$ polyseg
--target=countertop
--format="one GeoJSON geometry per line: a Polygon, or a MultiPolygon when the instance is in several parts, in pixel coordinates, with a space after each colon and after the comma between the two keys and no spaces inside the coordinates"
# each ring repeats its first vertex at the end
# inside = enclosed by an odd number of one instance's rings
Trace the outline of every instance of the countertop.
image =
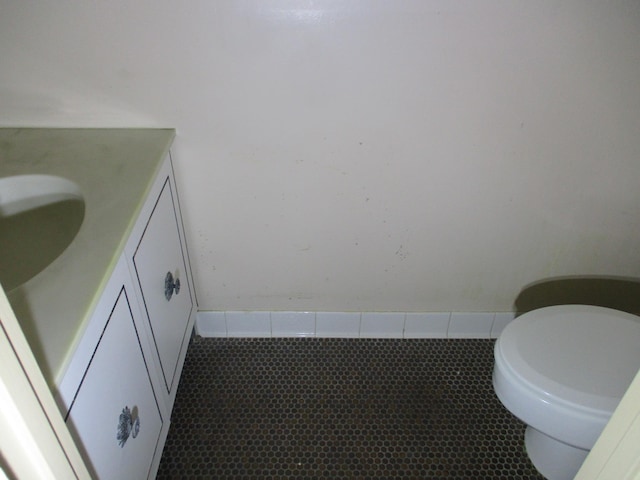
{"type": "Polygon", "coordinates": [[[8,298],[47,381],[53,389],[61,378],[76,344],[85,328],[91,313],[121,253],[159,167],[166,156],[176,133],[171,129],[86,129],[0,128],[0,177],[27,174],[46,174],[64,177],[78,184],[85,199],[85,217],[76,238],[58,258],[40,273],[22,285],[7,293],[8,298]]]}

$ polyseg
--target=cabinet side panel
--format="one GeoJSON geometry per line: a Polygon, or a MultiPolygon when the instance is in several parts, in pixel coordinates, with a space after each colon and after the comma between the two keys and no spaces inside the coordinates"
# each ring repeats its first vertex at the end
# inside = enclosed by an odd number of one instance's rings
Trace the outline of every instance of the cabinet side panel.
{"type": "Polygon", "coordinates": [[[167,392],[173,391],[177,369],[189,323],[193,305],[187,270],[178,228],[178,220],[175,209],[172,185],[167,178],[133,258],[135,272],[141,289],[143,302],[153,342],[156,348],[167,392]]]}
{"type": "Polygon", "coordinates": [[[77,438],[98,477],[102,479],[145,478],[149,475],[153,458],[156,453],[163,424],[162,416],[156,400],[125,289],[123,287],[70,409],[67,423],[77,438]],[[125,411],[129,412],[125,421],[121,416],[125,411]]]}

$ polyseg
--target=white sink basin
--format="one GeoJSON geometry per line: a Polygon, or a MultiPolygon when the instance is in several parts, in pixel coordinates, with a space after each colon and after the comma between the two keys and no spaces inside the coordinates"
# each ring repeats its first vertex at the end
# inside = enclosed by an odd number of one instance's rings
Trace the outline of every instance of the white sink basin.
{"type": "Polygon", "coordinates": [[[30,279],[51,264],[71,243],[77,234],[84,219],[85,203],[79,187],[74,183],[64,178],[47,175],[21,175],[0,178],[0,283],[7,292],[12,290],[30,279]]]}

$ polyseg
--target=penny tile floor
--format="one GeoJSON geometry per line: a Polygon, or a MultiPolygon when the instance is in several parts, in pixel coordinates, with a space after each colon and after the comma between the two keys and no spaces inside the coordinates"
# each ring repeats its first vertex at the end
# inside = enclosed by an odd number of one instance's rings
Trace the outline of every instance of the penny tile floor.
{"type": "Polygon", "coordinates": [[[195,337],[189,348],[175,404],[171,426],[158,473],[157,479],[397,479],[543,479],[529,462],[523,446],[524,425],[503,408],[492,389],[493,339],[346,339],[306,338],[224,339],[195,337]]]}

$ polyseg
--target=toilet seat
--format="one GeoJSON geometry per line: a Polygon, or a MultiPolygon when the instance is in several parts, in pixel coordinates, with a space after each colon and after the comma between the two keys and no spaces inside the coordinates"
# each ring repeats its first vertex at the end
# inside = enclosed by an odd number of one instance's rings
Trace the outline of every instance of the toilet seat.
{"type": "Polygon", "coordinates": [[[511,412],[533,427],[556,439],[584,449],[591,448],[640,367],[640,318],[633,315],[602,307],[578,305],[564,305],[543,308],[526,313],[506,326],[495,346],[494,388],[501,401],[511,412]]]}

